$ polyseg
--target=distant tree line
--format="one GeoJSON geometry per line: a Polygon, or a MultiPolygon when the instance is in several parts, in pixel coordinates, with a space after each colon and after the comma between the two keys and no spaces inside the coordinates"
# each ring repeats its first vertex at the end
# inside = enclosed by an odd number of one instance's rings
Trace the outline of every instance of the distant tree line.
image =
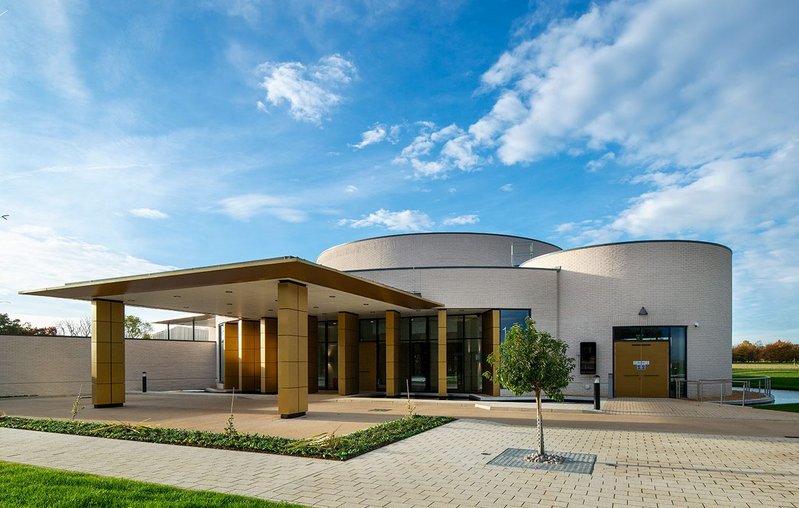
{"type": "Polygon", "coordinates": [[[732,348],[732,361],[736,363],[757,362],[795,362],[799,361],[799,344],[794,344],[780,340],[765,345],[759,341],[753,343],[746,340],[732,348]]]}
{"type": "Polygon", "coordinates": [[[19,335],[42,336],[55,336],[58,332],[57,328],[52,326],[46,327],[35,327],[27,322],[22,322],[18,319],[11,319],[6,313],[0,313],[0,335],[19,335]]]}
{"type": "MultiPolygon", "coordinates": [[[[63,320],[58,322],[56,326],[36,327],[27,322],[22,322],[18,319],[11,319],[6,313],[0,313],[0,335],[57,336],[90,337],[92,332],[92,325],[91,318],[87,317],[75,320],[63,320]]],[[[151,324],[134,315],[127,315],[124,322],[126,338],[137,338],[150,339],[153,329],[151,324]]]]}

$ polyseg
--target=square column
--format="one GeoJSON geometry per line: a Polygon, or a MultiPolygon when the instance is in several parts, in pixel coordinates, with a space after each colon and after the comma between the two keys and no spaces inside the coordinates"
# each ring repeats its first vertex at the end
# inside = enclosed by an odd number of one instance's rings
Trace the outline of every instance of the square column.
{"type": "Polygon", "coordinates": [[[386,397],[398,397],[401,393],[400,348],[400,313],[396,311],[388,310],[385,315],[386,325],[386,397]]]}
{"type": "Polygon", "coordinates": [[[252,320],[239,320],[238,325],[239,357],[239,386],[241,391],[254,392],[260,390],[260,322],[252,320]]]}
{"type": "Polygon", "coordinates": [[[240,361],[239,338],[239,330],[238,323],[234,321],[223,323],[224,347],[224,376],[223,385],[225,389],[230,389],[234,388],[239,391],[241,390],[240,377],[240,361]]]}
{"type": "Polygon", "coordinates": [[[357,394],[359,390],[359,336],[358,315],[347,312],[339,312],[338,317],[338,370],[339,382],[338,391],[339,395],[346,395],[357,394]]]}
{"type": "Polygon", "coordinates": [[[308,325],[307,311],[308,293],[306,286],[292,281],[279,281],[278,286],[278,320],[277,324],[278,346],[278,412],[282,418],[291,418],[305,415],[308,407],[308,325]]]}
{"type": "Polygon", "coordinates": [[[438,392],[439,398],[447,398],[447,313],[444,308],[443,310],[438,310],[438,392]]]}
{"type": "Polygon", "coordinates": [[[316,316],[308,316],[308,393],[318,393],[318,320],[316,316]]]}
{"type": "Polygon", "coordinates": [[[100,300],[92,300],[92,309],[91,366],[92,372],[92,401],[95,408],[112,407],[122,406],[125,401],[125,353],[124,330],[124,304],[119,302],[100,300]]]}
{"type": "MultiPolygon", "coordinates": [[[[496,309],[485,311],[482,316],[483,321],[482,334],[482,345],[483,371],[487,371],[491,372],[492,376],[496,376],[496,368],[484,360],[493,352],[499,353],[500,339],[500,311],[496,309]]],[[[500,384],[496,380],[492,381],[482,378],[484,394],[497,397],[500,396],[500,384]]]]}
{"type": "Polygon", "coordinates": [[[277,393],[278,389],[277,378],[278,380],[278,337],[277,333],[278,326],[277,319],[273,318],[262,318],[260,321],[260,389],[261,393],[277,393]]]}

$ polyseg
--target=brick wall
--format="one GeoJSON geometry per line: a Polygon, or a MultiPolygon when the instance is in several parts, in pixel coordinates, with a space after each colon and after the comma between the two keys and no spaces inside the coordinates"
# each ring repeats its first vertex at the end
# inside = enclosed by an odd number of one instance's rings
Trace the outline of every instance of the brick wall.
{"type": "Polygon", "coordinates": [[[436,267],[451,266],[514,266],[530,258],[530,248],[535,256],[559,250],[556,246],[536,240],[512,236],[489,234],[461,233],[419,233],[374,238],[352,242],[334,247],[323,252],[317,259],[317,263],[345,271],[381,268],[436,267]],[[513,264],[511,257],[513,251],[513,264]]]}
{"type": "MultiPolygon", "coordinates": [[[[0,396],[27,395],[51,396],[56,395],[75,395],[82,388],[82,394],[91,394],[90,338],[79,337],[0,336],[0,396]]],[[[148,390],[201,389],[216,385],[216,342],[165,341],[129,339],[125,341],[126,347],[126,390],[141,390],[141,371],[148,372],[148,390]]]]}

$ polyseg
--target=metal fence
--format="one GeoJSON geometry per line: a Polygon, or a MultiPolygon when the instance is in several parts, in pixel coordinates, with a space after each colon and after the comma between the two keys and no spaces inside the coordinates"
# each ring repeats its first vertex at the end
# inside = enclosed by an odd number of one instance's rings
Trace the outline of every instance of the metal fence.
{"type": "Polygon", "coordinates": [[[676,398],[681,398],[682,393],[690,394],[689,388],[693,387],[696,399],[703,402],[710,392],[718,392],[718,404],[731,404],[739,402],[737,395],[740,394],[740,404],[744,406],[747,400],[751,401],[755,399],[771,398],[771,378],[767,376],[757,377],[718,379],[684,380],[675,380],[676,386],[676,398]],[[684,384],[686,390],[682,390],[684,384]],[[726,402],[725,394],[728,394],[726,402]]]}

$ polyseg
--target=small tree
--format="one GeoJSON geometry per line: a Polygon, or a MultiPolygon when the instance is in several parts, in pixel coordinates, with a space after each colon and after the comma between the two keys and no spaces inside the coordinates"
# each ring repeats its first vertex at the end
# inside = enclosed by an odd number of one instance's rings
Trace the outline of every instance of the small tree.
{"type": "Polygon", "coordinates": [[[140,318],[134,315],[127,315],[124,322],[125,332],[125,338],[137,338],[150,339],[153,329],[152,325],[144,321],[140,318]]]}
{"type": "Polygon", "coordinates": [[[518,396],[524,393],[535,392],[537,411],[536,423],[538,438],[538,454],[528,456],[527,460],[534,462],[563,462],[564,458],[556,456],[548,456],[545,452],[541,400],[542,392],[554,400],[563,401],[562,389],[573,379],[571,373],[575,366],[575,360],[566,355],[568,345],[561,340],[553,337],[547,332],[537,330],[533,319],[527,318],[525,327],[515,323],[506,335],[504,343],[500,345],[499,354],[492,352],[486,360],[497,368],[493,377],[489,371],[482,374],[488,379],[497,381],[518,396]]]}

